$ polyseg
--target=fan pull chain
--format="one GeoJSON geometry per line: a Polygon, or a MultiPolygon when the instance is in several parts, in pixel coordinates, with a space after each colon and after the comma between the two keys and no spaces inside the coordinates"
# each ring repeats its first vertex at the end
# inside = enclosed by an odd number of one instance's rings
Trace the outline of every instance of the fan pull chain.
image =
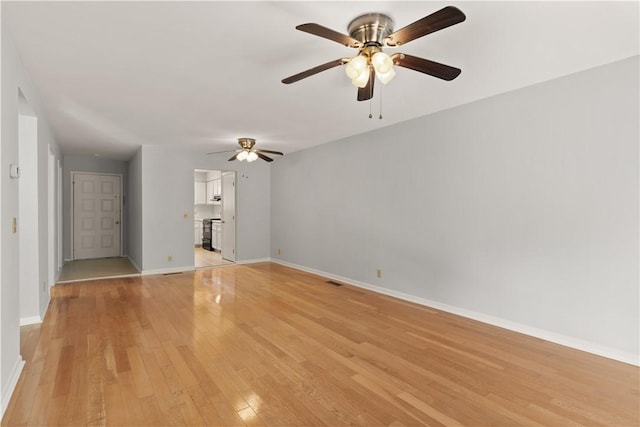
{"type": "Polygon", "coordinates": [[[379,90],[380,101],[379,108],[379,119],[381,120],[383,118],[382,111],[382,86],[379,90]]]}
{"type": "Polygon", "coordinates": [[[372,98],[369,99],[370,103],[369,101],[370,110],[368,118],[369,116],[370,120],[373,116],[372,115],[372,98]]]}

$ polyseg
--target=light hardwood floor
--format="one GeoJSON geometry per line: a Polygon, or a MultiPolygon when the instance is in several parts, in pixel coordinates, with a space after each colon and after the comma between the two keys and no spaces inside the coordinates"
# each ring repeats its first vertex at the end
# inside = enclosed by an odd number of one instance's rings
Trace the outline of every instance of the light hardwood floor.
{"type": "Polygon", "coordinates": [[[201,247],[195,247],[194,254],[194,262],[196,268],[205,268],[233,264],[233,262],[223,259],[220,252],[206,250],[201,247]]]}
{"type": "Polygon", "coordinates": [[[406,425],[545,425],[614,425],[631,426],[639,424],[639,368],[353,287],[327,284],[326,279],[268,262],[177,274],[71,283],[54,286],[52,302],[43,324],[22,329],[22,350],[26,365],[1,425],[5,426],[86,425],[266,425],[273,426],[316,425],[406,425]]]}

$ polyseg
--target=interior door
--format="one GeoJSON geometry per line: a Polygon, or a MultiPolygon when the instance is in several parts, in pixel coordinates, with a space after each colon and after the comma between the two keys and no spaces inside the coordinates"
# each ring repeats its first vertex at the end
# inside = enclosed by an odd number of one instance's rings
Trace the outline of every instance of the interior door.
{"type": "Polygon", "coordinates": [[[235,195],[235,172],[223,172],[222,177],[222,212],[221,219],[222,237],[221,254],[222,258],[231,261],[236,261],[236,255],[235,250],[236,240],[235,195]]]}
{"type": "Polygon", "coordinates": [[[73,194],[73,259],[80,259],[114,257],[121,256],[121,176],[117,175],[84,173],[74,172],[72,176],[73,194]]]}

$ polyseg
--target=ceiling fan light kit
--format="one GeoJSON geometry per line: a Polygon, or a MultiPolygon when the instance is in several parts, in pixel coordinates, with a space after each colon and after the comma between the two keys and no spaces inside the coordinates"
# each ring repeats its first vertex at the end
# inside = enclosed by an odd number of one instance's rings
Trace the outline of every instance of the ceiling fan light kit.
{"type": "Polygon", "coordinates": [[[256,141],[252,138],[238,138],[238,143],[241,148],[236,150],[227,150],[208,153],[208,155],[218,154],[232,152],[236,153],[227,161],[232,161],[237,160],[242,161],[253,162],[259,158],[268,162],[272,162],[274,160],[264,154],[284,155],[282,152],[270,150],[253,148],[256,141]]]}
{"type": "Polygon", "coordinates": [[[448,81],[455,79],[462,72],[458,68],[402,53],[397,53],[390,56],[383,51],[383,47],[394,48],[416,39],[464,21],[466,17],[460,10],[452,6],[448,6],[394,32],[394,23],[391,17],[381,13],[369,13],[357,17],[348,24],[349,36],[314,23],[298,25],[295,29],[337,42],[345,46],[358,49],[358,53],[354,57],[337,59],[286,78],[281,81],[285,84],[290,84],[337,66],[346,64],[345,71],[347,75],[358,89],[357,101],[370,100],[373,96],[374,79],[377,76],[381,83],[386,84],[396,76],[394,66],[404,67],[448,81]]]}

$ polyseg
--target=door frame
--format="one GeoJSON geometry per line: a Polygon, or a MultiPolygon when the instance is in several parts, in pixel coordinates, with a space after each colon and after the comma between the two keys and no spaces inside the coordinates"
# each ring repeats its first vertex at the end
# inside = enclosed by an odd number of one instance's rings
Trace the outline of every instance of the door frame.
{"type": "Polygon", "coordinates": [[[47,201],[48,229],[48,264],[47,268],[48,282],[48,287],[54,286],[57,277],[56,258],[57,258],[56,231],[57,220],[56,213],[56,180],[57,170],[55,169],[56,163],[55,155],[50,144],[48,145],[48,168],[47,172],[48,176],[47,201]]]}
{"type": "MultiPolygon", "coordinates": [[[[238,207],[237,202],[237,180],[238,172],[234,170],[215,168],[202,168],[198,167],[193,169],[193,173],[198,172],[220,172],[220,176],[221,184],[222,186],[222,175],[226,173],[234,173],[235,177],[236,184],[234,187],[234,215],[237,223],[237,211],[238,207]]],[[[212,268],[230,264],[226,264],[214,265],[203,267],[196,267],[195,256],[195,251],[194,253],[193,264],[195,269],[206,268],[212,268]]],[[[235,251],[234,255],[238,254],[237,253],[237,225],[234,227],[235,251]]],[[[195,199],[194,201],[194,209],[191,213],[193,218],[195,219],[195,199]]],[[[229,260],[225,260],[236,265],[237,261],[235,260],[231,261],[229,260]]],[[[193,186],[195,187],[195,174],[193,186]]],[[[222,257],[222,251],[220,251],[221,259],[222,257]]],[[[224,194],[223,199],[224,201],[224,194]]],[[[222,216],[222,209],[221,214],[222,216]]]]}
{"type": "Polygon", "coordinates": [[[70,244],[71,260],[75,260],[74,235],[75,222],[74,215],[74,207],[75,189],[74,180],[75,174],[95,175],[104,176],[116,176],[120,178],[120,189],[119,187],[120,195],[119,199],[120,223],[119,257],[123,257],[123,231],[124,227],[123,220],[124,216],[122,211],[123,203],[123,174],[113,173],[103,173],[79,171],[70,171],[70,244]]]}
{"type": "MultiPolygon", "coordinates": [[[[235,263],[237,258],[237,188],[237,171],[222,171],[221,178],[221,184],[224,189],[223,179],[225,175],[233,175],[233,225],[232,229],[233,237],[233,259],[225,258],[223,256],[223,251],[222,249],[225,245],[221,244],[221,257],[224,259],[235,263]]],[[[226,227],[227,231],[230,227],[228,225],[225,227],[226,220],[222,225],[222,238],[224,242],[225,236],[224,230],[226,227]]],[[[224,202],[225,204],[224,190],[222,190],[223,196],[222,203],[221,218],[224,214],[224,202]]]]}

